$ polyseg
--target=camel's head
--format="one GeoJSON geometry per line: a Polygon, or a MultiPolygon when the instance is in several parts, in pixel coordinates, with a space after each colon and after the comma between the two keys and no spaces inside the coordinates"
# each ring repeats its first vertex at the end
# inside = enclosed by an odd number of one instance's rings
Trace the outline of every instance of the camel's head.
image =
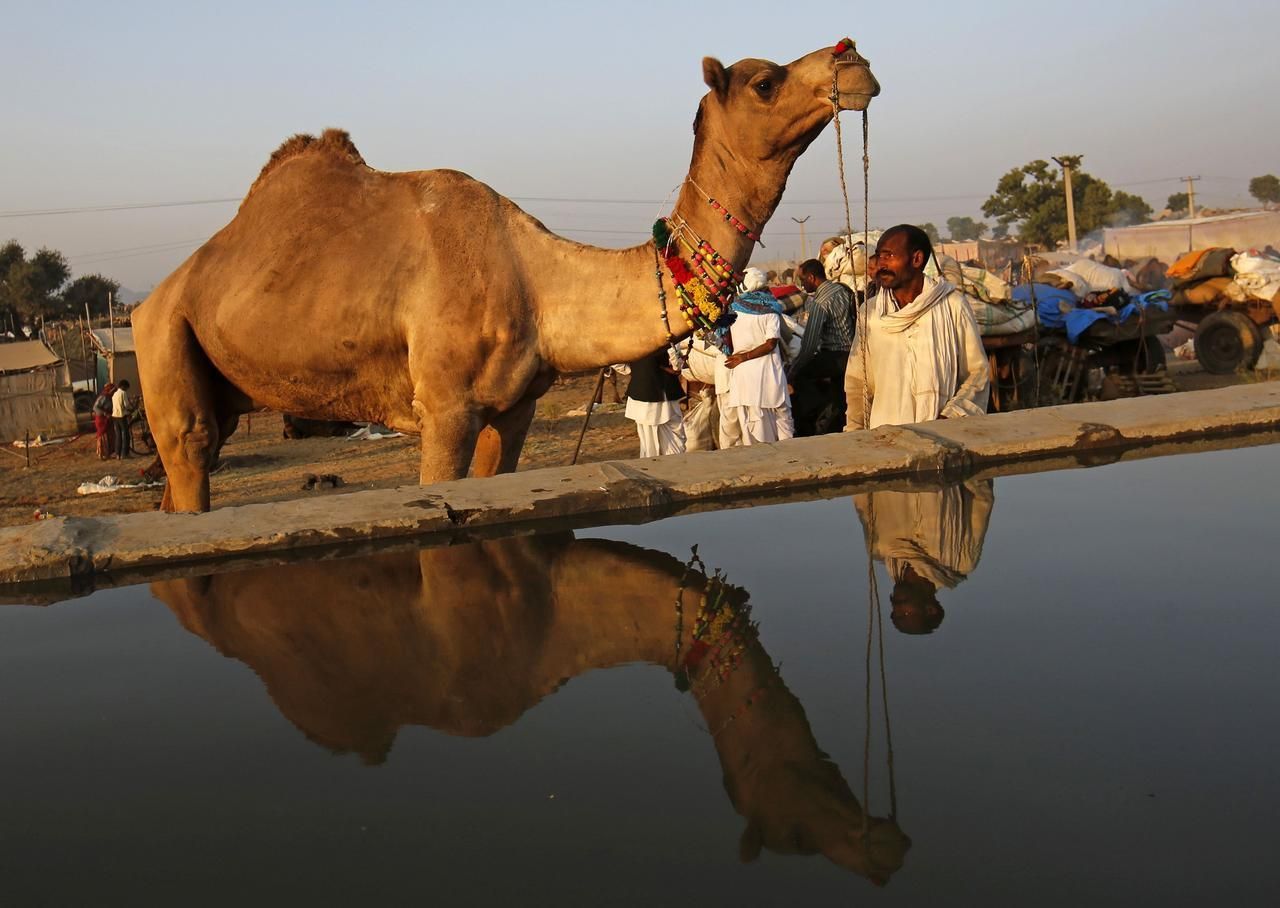
{"type": "Polygon", "coordinates": [[[744,59],[727,68],[714,58],[703,58],[704,81],[711,90],[702,100],[694,127],[698,142],[717,141],[748,162],[782,161],[789,167],[834,116],[833,99],[840,109],[865,110],[881,89],[867,62],[850,43],[837,46],[816,51],[784,66],[761,59],[744,59]]]}
{"type": "Polygon", "coordinates": [[[911,842],[892,819],[864,817],[862,809],[833,763],[824,759],[818,763],[790,761],[761,767],[754,778],[753,791],[729,791],[740,811],[747,815],[748,823],[739,845],[742,860],[753,861],[764,847],[779,854],[821,854],[838,865],[883,886],[902,867],[911,842]]]}

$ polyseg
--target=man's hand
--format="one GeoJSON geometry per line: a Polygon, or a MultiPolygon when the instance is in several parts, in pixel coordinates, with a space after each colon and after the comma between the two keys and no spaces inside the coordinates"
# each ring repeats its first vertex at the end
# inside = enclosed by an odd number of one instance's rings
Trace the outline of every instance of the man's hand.
{"type": "Polygon", "coordinates": [[[748,357],[741,353],[734,353],[726,358],[726,364],[727,368],[731,369],[735,368],[743,362],[747,361],[748,357]]]}

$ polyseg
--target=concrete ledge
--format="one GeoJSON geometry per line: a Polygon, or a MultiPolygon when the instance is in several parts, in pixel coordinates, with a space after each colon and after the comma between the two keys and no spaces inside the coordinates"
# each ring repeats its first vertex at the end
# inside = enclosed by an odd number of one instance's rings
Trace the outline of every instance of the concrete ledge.
{"type": "Polygon", "coordinates": [[[316,556],[380,543],[505,532],[554,523],[584,525],[660,518],[684,511],[730,506],[753,496],[822,497],[821,491],[907,477],[940,479],[999,474],[999,464],[1010,464],[1012,473],[1116,461],[1125,450],[1146,447],[1153,453],[1171,453],[1170,442],[1214,439],[1275,431],[1280,429],[1280,382],[1209,391],[1052,408],[798,440],[782,444],[660,458],[537,470],[496,477],[219,509],[205,515],[135,514],[112,517],[51,519],[27,527],[0,529],[0,598],[27,598],[15,584],[53,581],[68,593],[93,586],[109,575],[142,579],[155,572],[192,571],[233,560],[316,556]]]}

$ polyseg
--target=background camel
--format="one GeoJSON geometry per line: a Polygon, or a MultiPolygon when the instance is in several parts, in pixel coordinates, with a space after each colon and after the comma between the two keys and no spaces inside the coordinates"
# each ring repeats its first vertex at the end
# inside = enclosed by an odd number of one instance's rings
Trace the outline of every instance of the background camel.
{"type": "Polygon", "coordinates": [[[579,540],[567,534],[515,538],[342,561],[317,562],[154,583],[151,592],[170,607],[183,625],[229,657],[243,661],[262,679],[278,708],[312,740],[336,751],[356,751],[373,764],[385,759],[402,724],[420,724],[458,735],[488,735],[506,726],[567,681],[595,669],[640,662],[661,666],[686,682],[712,736],[732,803],[747,822],[740,847],[743,858],[752,860],[764,846],[781,853],[820,854],[882,884],[900,867],[910,842],[891,821],[866,816],[839,770],[819,748],[801,705],[785,685],[750,624],[745,590],[718,584],[741,628],[742,655],[723,679],[715,670],[714,633],[698,637],[714,651],[696,664],[690,663],[700,596],[713,587],[706,576],[668,555],[620,542],[579,540]],[[674,602],[684,601],[677,657],[674,602]]]}
{"type": "MultiPolygon", "coordinates": [[[[420,479],[423,483],[514,470],[538,399],[559,373],[637,359],[668,342],[658,296],[653,242],[626,250],[597,249],[561,238],[484,184],[453,170],[387,173],[368,167],[345,132],[330,130],[317,139],[295,135],[272,155],[233,219],[152,292],[133,319],[149,420],[169,479],[163,505],[166,510],[208,510],[210,467],[242,413],[260,405],[306,417],[377,421],[421,437],[420,479]]],[[[726,68],[711,57],[702,61],[708,91],[699,105],[689,177],[753,230],[760,231],[774,212],[794,162],[833,117],[833,79],[840,107],[863,110],[880,89],[865,60],[850,49],[838,59],[828,47],[783,66],[751,58],[726,68]]],[[[686,182],[674,211],[739,270],[746,265],[753,245],[686,182]]],[[[687,333],[667,274],[666,317],[677,337],[687,333]]]]}

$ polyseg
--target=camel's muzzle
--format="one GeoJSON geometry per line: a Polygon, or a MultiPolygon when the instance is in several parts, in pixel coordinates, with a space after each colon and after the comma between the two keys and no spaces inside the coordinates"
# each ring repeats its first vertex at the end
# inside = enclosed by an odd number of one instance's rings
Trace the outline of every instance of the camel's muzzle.
{"type": "Polygon", "coordinates": [[[870,69],[869,62],[853,49],[835,59],[836,73],[835,84],[838,104],[840,109],[861,111],[868,107],[872,99],[880,94],[880,86],[870,69]]]}

